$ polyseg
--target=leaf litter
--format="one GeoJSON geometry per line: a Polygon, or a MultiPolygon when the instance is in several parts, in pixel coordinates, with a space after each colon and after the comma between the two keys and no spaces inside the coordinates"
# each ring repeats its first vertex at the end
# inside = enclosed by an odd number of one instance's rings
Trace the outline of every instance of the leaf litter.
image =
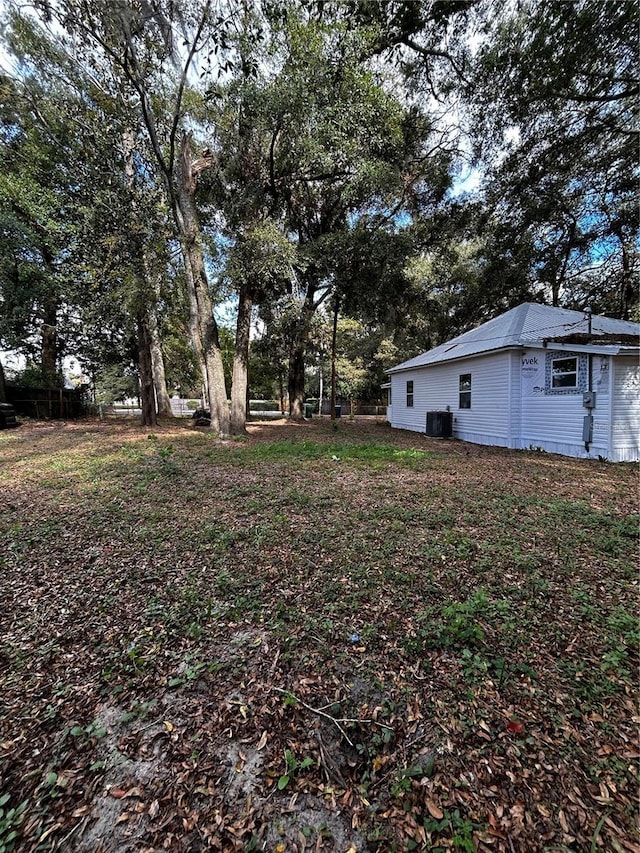
{"type": "Polygon", "coordinates": [[[222,442],[189,424],[163,425],[154,434],[128,423],[33,424],[0,437],[2,491],[1,626],[0,796],[21,812],[0,825],[0,844],[23,851],[301,850],[639,850],[635,803],[638,750],[634,675],[637,671],[637,468],[465,445],[395,431],[364,418],[353,423],[252,424],[245,442],[222,442]]]}

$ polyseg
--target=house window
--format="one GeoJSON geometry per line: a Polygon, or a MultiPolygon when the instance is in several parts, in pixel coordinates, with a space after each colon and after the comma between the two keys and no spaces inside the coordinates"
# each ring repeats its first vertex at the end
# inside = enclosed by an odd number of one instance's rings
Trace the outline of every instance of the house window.
{"type": "Polygon", "coordinates": [[[459,376],[459,409],[471,409],[471,373],[467,374],[463,374],[459,376]]]}
{"type": "Polygon", "coordinates": [[[406,381],[406,407],[413,407],[414,403],[414,385],[413,381],[406,381]]]}
{"type": "Polygon", "coordinates": [[[562,358],[553,358],[551,364],[551,389],[576,389],[578,386],[578,361],[577,357],[564,357],[562,358]]]}
{"type": "Polygon", "coordinates": [[[547,352],[545,359],[545,395],[566,396],[576,395],[588,389],[588,382],[589,360],[587,355],[578,353],[574,351],[556,351],[547,352]]]}

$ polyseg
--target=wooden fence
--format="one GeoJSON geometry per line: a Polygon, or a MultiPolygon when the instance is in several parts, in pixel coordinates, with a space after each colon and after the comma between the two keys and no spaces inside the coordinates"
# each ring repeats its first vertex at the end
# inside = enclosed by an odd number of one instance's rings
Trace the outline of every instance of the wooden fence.
{"type": "Polygon", "coordinates": [[[36,419],[74,419],[79,417],[84,413],[83,396],[81,389],[45,389],[11,385],[6,385],[6,400],[14,407],[16,414],[36,419]]]}

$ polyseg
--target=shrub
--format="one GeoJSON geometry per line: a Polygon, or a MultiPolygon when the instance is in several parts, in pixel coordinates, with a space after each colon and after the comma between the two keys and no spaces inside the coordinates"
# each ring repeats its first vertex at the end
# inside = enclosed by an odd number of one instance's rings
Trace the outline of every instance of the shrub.
{"type": "Polygon", "coordinates": [[[270,400],[251,400],[249,405],[250,411],[267,411],[272,412],[280,411],[280,406],[276,401],[270,400]]]}

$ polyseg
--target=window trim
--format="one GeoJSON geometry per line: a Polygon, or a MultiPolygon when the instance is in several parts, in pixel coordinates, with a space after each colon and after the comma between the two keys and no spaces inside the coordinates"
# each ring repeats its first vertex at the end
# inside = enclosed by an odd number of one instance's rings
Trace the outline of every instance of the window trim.
{"type": "Polygon", "coordinates": [[[568,355],[563,355],[565,354],[551,357],[550,374],[550,389],[554,391],[575,391],[579,389],[579,360],[578,356],[568,355]],[[554,368],[555,363],[562,361],[566,362],[573,361],[576,369],[557,373],[554,368]],[[555,379],[561,377],[567,377],[573,375],[574,380],[573,384],[556,384],[555,379]]]}
{"type": "Polygon", "coordinates": [[[414,408],[414,380],[406,380],[406,404],[407,408],[414,408]]]}
{"type": "Polygon", "coordinates": [[[569,396],[578,395],[588,389],[588,382],[589,360],[587,354],[573,350],[567,350],[555,349],[547,352],[545,359],[545,394],[551,396],[569,396]],[[569,359],[572,358],[577,358],[577,369],[576,386],[553,386],[552,365],[553,362],[560,359],[569,359]]]}
{"type": "Polygon", "coordinates": [[[472,379],[472,373],[465,373],[463,374],[459,374],[459,395],[458,408],[462,410],[467,410],[471,409],[472,379]]]}

